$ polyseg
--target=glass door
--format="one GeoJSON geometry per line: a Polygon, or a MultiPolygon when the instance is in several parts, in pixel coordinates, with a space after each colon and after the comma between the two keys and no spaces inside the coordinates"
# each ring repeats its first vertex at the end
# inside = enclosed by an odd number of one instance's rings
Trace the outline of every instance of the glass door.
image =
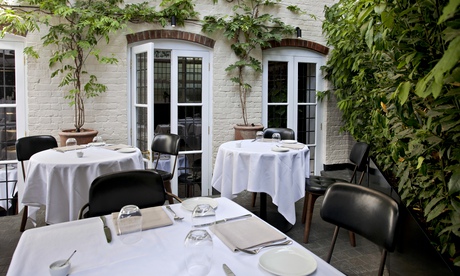
{"type": "MultiPolygon", "coordinates": [[[[190,197],[210,194],[208,162],[202,160],[209,160],[208,134],[209,60],[209,53],[205,51],[189,51],[178,49],[169,49],[154,47],[151,42],[145,45],[133,47],[132,54],[133,63],[132,74],[133,116],[135,129],[133,137],[136,145],[142,150],[148,167],[153,167],[150,145],[155,135],[163,133],[175,133],[180,135],[183,141],[172,185],[173,191],[181,197],[190,197]]],[[[169,170],[173,160],[160,160],[162,169],[169,170]]]]}

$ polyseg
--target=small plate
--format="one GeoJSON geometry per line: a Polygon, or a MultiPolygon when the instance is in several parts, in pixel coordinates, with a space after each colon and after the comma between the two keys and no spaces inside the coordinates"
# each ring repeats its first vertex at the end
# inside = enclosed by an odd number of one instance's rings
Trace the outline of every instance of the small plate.
{"type": "Polygon", "coordinates": [[[136,148],[123,148],[116,150],[121,153],[132,153],[136,151],[136,148]]]}
{"type": "Polygon", "coordinates": [[[288,144],[297,144],[297,141],[295,140],[281,140],[281,143],[288,144]]]}
{"type": "Polygon", "coordinates": [[[317,268],[317,263],[313,256],[306,251],[299,248],[291,247],[282,247],[280,248],[276,248],[266,252],[261,256],[259,260],[259,264],[262,268],[271,273],[278,275],[295,276],[308,275],[314,272],[317,268]]]}
{"type": "Polygon", "coordinates": [[[279,147],[272,147],[272,149],[270,150],[277,152],[285,152],[289,151],[289,148],[279,147]]]}
{"type": "Polygon", "coordinates": [[[181,203],[182,207],[189,211],[193,211],[196,206],[200,204],[209,204],[212,208],[216,209],[218,205],[217,201],[214,199],[206,197],[194,197],[196,198],[192,198],[185,200],[181,203]]]}
{"type": "Polygon", "coordinates": [[[90,146],[103,146],[107,144],[104,142],[92,142],[87,144],[90,146]]]}

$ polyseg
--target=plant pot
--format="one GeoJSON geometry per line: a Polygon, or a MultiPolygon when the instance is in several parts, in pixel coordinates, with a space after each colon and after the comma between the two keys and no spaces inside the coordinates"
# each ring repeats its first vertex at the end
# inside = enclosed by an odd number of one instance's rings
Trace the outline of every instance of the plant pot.
{"type": "Polygon", "coordinates": [[[257,131],[261,131],[264,129],[263,125],[234,125],[235,133],[235,140],[251,139],[255,139],[257,131]]]}
{"type": "Polygon", "coordinates": [[[74,138],[78,141],[77,142],[78,145],[91,143],[92,142],[94,137],[98,134],[98,131],[90,129],[81,129],[81,131],[76,133],[75,129],[67,129],[60,132],[59,131],[60,141],[60,146],[65,146],[66,144],[66,140],[69,138],[74,138]]]}

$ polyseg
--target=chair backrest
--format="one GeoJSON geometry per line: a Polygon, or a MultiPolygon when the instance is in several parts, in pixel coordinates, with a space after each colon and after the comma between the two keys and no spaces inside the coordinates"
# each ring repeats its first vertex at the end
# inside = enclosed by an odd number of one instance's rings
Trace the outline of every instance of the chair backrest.
{"type": "Polygon", "coordinates": [[[58,146],[56,139],[50,135],[38,135],[36,136],[30,136],[19,138],[16,142],[16,152],[18,161],[21,161],[22,164],[23,176],[25,180],[25,176],[24,161],[30,160],[30,157],[36,153],[49,149],[54,148],[58,146]]]}
{"type": "Polygon", "coordinates": [[[295,140],[295,131],[289,128],[267,128],[262,132],[264,133],[263,136],[265,138],[272,138],[273,133],[280,133],[280,135],[282,140],[295,140]]]}
{"type": "Polygon", "coordinates": [[[365,168],[367,164],[369,152],[370,148],[368,144],[363,142],[357,142],[353,147],[350,153],[350,154],[349,158],[351,162],[357,166],[359,171],[363,171],[365,168]]]}
{"type": "Polygon", "coordinates": [[[358,185],[347,183],[338,183],[330,185],[325,194],[321,208],[320,215],[324,221],[328,222],[362,236],[375,244],[384,248],[388,251],[392,252],[395,247],[395,237],[399,214],[399,210],[398,203],[390,197],[378,191],[358,185]]]}
{"type": "Polygon", "coordinates": [[[133,170],[131,171],[125,171],[107,174],[98,177],[92,182],[89,193],[89,207],[88,212],[84,217],[92,217],[104,215],[119,211],[124,205],[135,205],[141,208],[159,206],[163,205],[166,199],[166,195],[165,190],[161,176],[156,172],[145,170],[133,170]]]}
{"type": "Polygon", "coordinates": [[[158,153],[155,164],[154,168],[157,169],[161,154],[166,154],[175,156],[174,162],[172,167],[171,165],[171,179],[174,174],[177,161],[177,156],[179,152],[181,140],[180,136],[176,134],[156,134],[152,142],[151,149],[153,153],[158,153]]]}

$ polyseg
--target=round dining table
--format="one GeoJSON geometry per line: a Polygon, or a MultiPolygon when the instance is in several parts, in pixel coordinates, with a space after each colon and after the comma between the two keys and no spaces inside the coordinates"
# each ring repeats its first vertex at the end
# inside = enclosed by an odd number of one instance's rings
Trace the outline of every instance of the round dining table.
{"type": "MultiPolygon", "coordinates": [[[[305,178],[309,176],[309,164],[310,152],[308,146],[298,143],[290,144],[274,143],[269,139],[264,141],[244,140],[226,142],[220,146],[216,158],[212,180],[212,186],[221,193],[222,197],[233,198],[244,190],[261,193],[260,217],[267,220],[270,224],[270,218],[266,218],[266,194],[270,195],[274,204],[278,206],[278,211],[291,225],[295,224],[296,219],[295,208],[295,202],[305,196],[305,178]]],[[[289,229],[279,229],[286,232],[289,229]]],[[[281,226],[276,228],[286,228],[285,226],[281,226]]]]}
{"type": "Polygon", "coordinates": [[[29,160],[26,174],[25,187],[22,200],[23,204],[29,206],[29,217],[33,220],[36,212],[40,206],[46,206],[45,215],[46,224],[52,224],[75,220],[78,218],[78,213],[81,207],[88,202],[89,196],[89,191],[92,181],[98,176],[109,173],[128,170],[144,169],[144,162],[140,150],[136,148],[123,148],[115,150],[99,146],[88,146],[79,150],[84,154],[81,158],[77,156],[77,150],[72,150],[63,152],[53,149],[42,151],[33,155],[29,160]]]}

